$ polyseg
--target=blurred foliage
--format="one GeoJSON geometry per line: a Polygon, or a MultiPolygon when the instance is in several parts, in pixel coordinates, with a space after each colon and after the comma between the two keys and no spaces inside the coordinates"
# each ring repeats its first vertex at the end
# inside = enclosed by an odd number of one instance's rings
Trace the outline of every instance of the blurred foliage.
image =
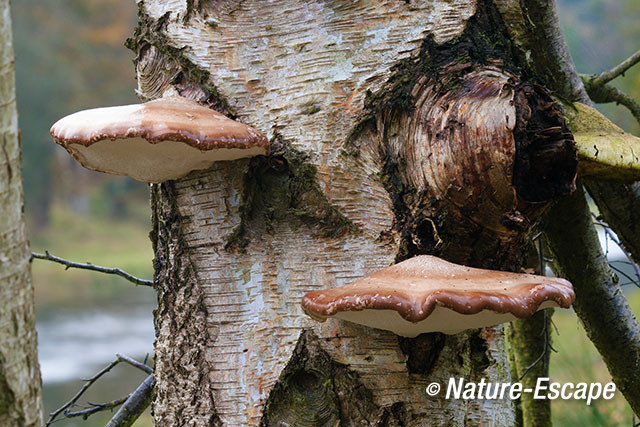
{"type": "MultiPolygon", "coordinates": [[[[557,0],[559,16],[564,34],[579,73],[588,74],[598,74],[614,67],[640,49],[640,0],[617,0],[613,1],[597,0],[557,0]]],[[[640,126],[626,108],[612,104],[597,104],[598,109],[627,131],[640,135],[640,126]]],[[[634,98],[640,101],[640,65],[636,65],[624,75],[614,80],[612,84],[634,98]]]]}
{"type": "MultiPolygon", "coordinates": [[[[131,0],[21,0],[12,2],[16,64],[17,95],[23,152],[23,169],[27,214],[30,225],[43,226],[47,224],[49,208],[55,197],[67,198],[68,188],[85,181],[98,185],[110,179],[105,177],[94,177],[95,173],[86,172],[73,162],[68,160],[64,150],[54,144],[49,134],[49,128],[59,118],[79,110],[96,107],[137,102],[134,92],[135,76],[131,53],[123,46],[124,41],[132,32],[136,22],[136,3],[131,0]],[[64,159],[57,167],[56,159],[64,159]]],[[[131,191],[132,184],[121,179],[109,181],[111,190],[105,192],[105,197],[113,194],[116,188],[131,191]]],[[[138,191],[144,201],[146,193],[144,184],[138,184],[138,191]]],[[[73,196],[86,197],[76,191],[73,196]]],[[[107,211],[119,209],[108,206],[107,211]]],[[[122,201],[113,199],[116,204],[122,201]]]]}

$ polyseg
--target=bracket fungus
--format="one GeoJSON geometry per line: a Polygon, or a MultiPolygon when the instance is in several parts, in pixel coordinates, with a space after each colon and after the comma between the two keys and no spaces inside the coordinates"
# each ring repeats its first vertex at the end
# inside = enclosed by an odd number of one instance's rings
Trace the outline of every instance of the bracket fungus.
{"type": "Polygon", "coordinates": [[[555,306],[569,308],[575,298],[572,285],[565,279],[472,268],[448,262],[433,256],[421,255],[379,271],[365,278],[341,287],[310,292],[303,297],[302,305],[306,314],[319,321],[334,317],[375,328],[391,331],[401,336],[412,337],[429,332],[439,332],[453,334],[469,329],[491,326],[530,316],[538,310],[555,306]]]}
{"type": "Polygon", "coordinates": [[[100,108],[81,111],[62,118],[53,125],[50,131],[56,142],[63,147],[86,168],[102,172],[129,176],[139,181],[157,183],[182,177],[194,170],[205,169],[218,161],[232,160],[268,154],[269,143],[266,137],[251,127],[235,121],[194,101],[178,96],[168,96],[142,104],[100,108]]]}

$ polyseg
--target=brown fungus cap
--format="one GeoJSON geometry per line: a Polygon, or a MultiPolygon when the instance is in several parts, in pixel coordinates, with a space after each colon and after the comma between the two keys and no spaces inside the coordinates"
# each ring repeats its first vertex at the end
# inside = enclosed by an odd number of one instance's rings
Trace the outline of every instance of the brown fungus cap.
{"type": "Polygon", "coordinates": [[[452,334],[468,329],[486,327],[530,316],[539,309],[555,306],[569,308],[575,298],[572,285],[565,279],[472,268],[454,264],[432,256],[423,255],[415,257],[377,272],[367,277],[342,287],[311,292],[304,296],[302,304],[304,311],[314,319],[322,321],[330,316],[375,328],[389,330],[401,336],[414,337],[425,332],[440,332],[452,334]]]}
{"type": "Polygon", "coordinates": [[[188,99],[176,96],[170,96],[141,104],[93,109],[78,112],[61,119],[52,126],[51,133],[57,143],[61,145],[86,168],[102,172],[129,176],[140,181],[149,182],[161,182],[182,177],[194,170],[209,168],[216,161],[233,160],[267,154],[269,145],[267,138],[256,130],[188,99]]]}

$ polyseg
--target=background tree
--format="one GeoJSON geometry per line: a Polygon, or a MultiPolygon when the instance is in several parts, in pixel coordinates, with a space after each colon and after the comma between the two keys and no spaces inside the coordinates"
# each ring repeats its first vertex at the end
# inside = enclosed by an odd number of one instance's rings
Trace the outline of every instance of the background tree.
{"type": "Polygon", "coordinates": [[[42,420],[41,382],[37,355],[33,291],[31,284],[30,252],[23,219],[23,198],[20,159],[20,150],[15,92],[14,55],[13,51],[9,0],[1,0],[0,5],[0,136],[0,312],[0,426],[41,426],[42,420]]]}

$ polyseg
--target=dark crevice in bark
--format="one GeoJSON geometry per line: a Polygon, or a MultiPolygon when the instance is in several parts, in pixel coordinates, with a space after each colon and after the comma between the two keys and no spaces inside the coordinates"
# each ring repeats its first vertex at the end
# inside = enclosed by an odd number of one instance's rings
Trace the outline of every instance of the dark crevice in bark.
{"type": "Polygon", "coordinates": [[[396,159],[393,153],[386,153],[382,155],[385,160],[380,176],[383,183],[388,192],[392,202],[395,216],[395,227],[401,237],[396,263],[403,261],[417,255],[426,254],[435,254],[440,245],[436,224],[432,218],[438,210],[439,202],[434,199],[428,200],[427,195],[407,185],[401,177],[401,172],[406,168],[401,159],[396,159]]]}
{"type": "Polygon", "coordinates": [[[528,83],[522,83],[516,87],[514,100],[517,117],[514,133],[517,149],[514,170],[513,183],[518,195],[522,200],[533,203],[550,201],[560,197],[569,195],[575,191],[575,181],[578,161],[573,137],[567,126],[560,108],[547,91],[541,87],[528,83]]]}
{"type": "Polygon", "coordinates": [[[140,89],[138,95],[148,99],[154,99],[160,97],[170,84],[183,96],[191,98],[234,119],[236,118],[234,111],[225,97],[220,94],[211,80],[209,71],[202,69],[187,58],[183,49],[173,47],[163,32],[169,20],[169,12],[156,21],[144,12],[144,2],[139,2],[138,7],[138,24],[134,31],[134,35],[126,40],[125,46],[136,54],[134,65],[143,68],[138,75],[140,89]],[[144,69],[150,71],[145,74],[144,69]]]}
{"type": "Polygon", "coordinates": [[[392,75],[388,80],[383,89],[374,94],[369,92],[365,101],[366,109],[373,115],[391,109],[410,111],[414,110],[414,98],[411,93],[419,79],[424,75],[437,82],[441,81],[439,90],[448,91],[461,85],[460,77],[477,66],[499,63],[501,68],[515,75],[529,74],[518,61],[513,44],[509,37],[501,16],[492,1],[480,1],[477,6],[477,11],[468,21],[462,34],[451,41],[441,44],[436,43],[431,35],[424,40],[417,57],[400,60],[392,69],[392,75]],[[447,79],[439,79],[445,72],[447,79]]]}
{"type": "Polygon", "coordinates": [[[431,373],[437,362],[440,354],[445,344],[445,335],[438,333],[430,333],[426,334],[422,334],[414,338],[409,338],[398,336],[398,343],[401,350],[407,357],[407,369],[410,374],[421,374],[427,376],[431,373]]]}
{"type": "Polygon", "coordinates": [[[8,384],[4,375],[5,364],[4,359],[2,353],[0,353],[0,420],[4,419],[10,416],[9,412],[13,409],[15,401],[15,397],[13,391],[8,384]]]}
{"type": "Polygon", "coordinates": [[[321,238],[336,238],[349,233],[357,233],[357,227],[331,204],[316,180],[317,169],[309,160],[308,155],[293,148],[277,133],[271,140],[271,153],[269,157],[259,156],[252,159],[245,180],[241,213],[241,222],[225,245],[225,250],[242,252],[255,234],[272,233],[276,224],[284,222],[309,227],[315,235],[321,238]]]}
{"type": "Polygon", "coordinates": [[[190,262],[181,227],[181,219],[176,202],[176,192],[173,181],[152,186],[151,197],[153,212],[153,229],[150,235],[155,253],[154,265],[156,288],[158,295],[158,308],[153,312],[156,332],[156,363],[153,374],[157,382],[152,410],[156,423],[171,425],[185,425],[195,420],[203,425],[221,425],[215,409],[212,392],[207,376],[213,370],[206,358],[207,344],[210,340],[207,325],[207,311],[202,290],[199,284],[196,271],[190,262]],[[170,395],[181,399],[180,406],[170,400],[170,395]],[[174,388],[180,390],[176,395],[174,388]]]}
{"type": "Polygon", "coordinates": [[[491,361],[488,352],[488,347],[486,342],[484,338],[482,337],[480,332],[476,332],[478,333],[471,334],[469,339],[471,360],[472,367],[473,372],[480,373],[487,369],[491,365],[491,361]]]}
{"type": "Polygon", "coordinates": [[[295,350],[266,403],[263,417],[261,421],[261,426],[328,426],[343,425],[347,426],[366,425],[388,425],[378,423],[382,411],[373,401],[372,393],[361,383],[358,375],[347,367],[335,361],[321,348],[317,337],[310,331],[306,330],[301,335],[295,350]]]}

